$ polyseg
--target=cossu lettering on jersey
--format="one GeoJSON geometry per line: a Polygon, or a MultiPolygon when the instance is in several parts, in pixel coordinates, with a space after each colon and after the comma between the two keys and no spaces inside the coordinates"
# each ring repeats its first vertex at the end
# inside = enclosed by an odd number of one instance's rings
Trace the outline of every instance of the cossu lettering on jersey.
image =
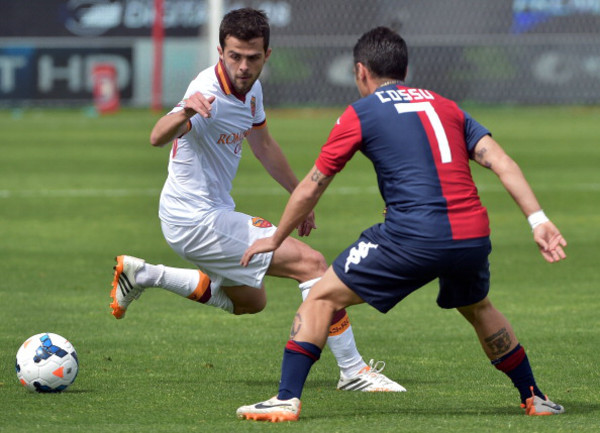
{"type": "Polygon", "coordinates": [[[349,271],[350,264],[360,264],[361,260],[367,257],[371,248],[378,248],[378,245],[370,242],[366,243],[367,242],[360,242],[357,247],[352,248],[349,252],[345,265],[345,274],[349,271]]]}
{"type": "Polygon", "coordinates": [[[411,88],[406,89],[395,89],[383,91],[378,91],[374,93],[379,99],[381,103],[394,102],[418,101],[421,100],[432,100],[436,98],[427,90],[423,89],[411,88]]]}

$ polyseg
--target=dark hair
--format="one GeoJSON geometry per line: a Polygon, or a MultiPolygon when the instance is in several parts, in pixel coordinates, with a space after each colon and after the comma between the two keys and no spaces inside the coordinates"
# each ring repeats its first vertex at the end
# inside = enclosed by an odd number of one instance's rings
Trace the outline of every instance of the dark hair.
{"type": "Polygon", "coordinates": [[[222,48],[225,46],[225,40],[229,35],[243,41],[248,41],[252,39],[262,37],[264,42],[264,49],[266,53],[269,46],[270,30],[268,19],[264,11],[248,8],[243,8],[229,11],[224,17],[220,25],[219,34],[219,41],[222,48]]]}
{"type": "Polygon", "coordinates": [[[385,27],[377,27],[361,35],[354,47],[353,53],[355,65],[360,62],[368,68],[376,77],[383,78],[390,78],[400,80],[404,80],[406,76],[408,61],[408,51],[406,43],[400,35],[389,28],[385,27]]]}

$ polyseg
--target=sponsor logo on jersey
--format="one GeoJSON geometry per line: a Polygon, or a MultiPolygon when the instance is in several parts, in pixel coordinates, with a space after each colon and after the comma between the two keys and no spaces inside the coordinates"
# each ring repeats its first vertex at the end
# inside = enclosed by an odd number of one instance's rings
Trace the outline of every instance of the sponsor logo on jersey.
{"type": "Polygon", "coordinates": [[[349,252],[345,265],[345,273],[348,273],[350,264],[356,265],[360,264],[361,260],[367,257],[371,249],[377,249],[379,245],[368,242],[368,243],[361,241],[357,247],[353,247],[349,252]]]}
{"type": "Polygon", "coordinates": [[[242,142],[248,133],[248,130],[243,132],[224,134],[220,134],[218,140],[217,139],[217,144],[221,144],[230,145],[236,144],[242,142]]]}
{"type": "Polygon", "coordinates": [[[217,140],[217,144],[225,145],[229,145],[233,146],[233,150],[236,155],[241,151],[241,146],[244,139],[248,134],[251,130],[245,130],[247,131],[224,134],[220,134],[217,140]]]}
{"type": "Polygon", "coordinates": [[[262,218],[258,217],[253,217],[252,220],[252,225],[256,227],[263,228],[267,228],[272,227],[272,224],[268,221],[262,218]]]}

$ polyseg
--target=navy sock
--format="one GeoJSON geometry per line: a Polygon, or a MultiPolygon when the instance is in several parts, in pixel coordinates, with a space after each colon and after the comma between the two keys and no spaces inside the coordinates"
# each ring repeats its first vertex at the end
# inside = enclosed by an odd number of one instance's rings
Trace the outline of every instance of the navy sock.
{"type": "Polygon", "coordinates": [[[492,361],[492,365],[499,370],[505,373],[511,380],[520,393],[521,401],[524,404],[526,399],[532,396],[531,391],[531,387],[533,387],[533,393],[542,398],[546,397],[537,386],[533,374],[531,367],[524,349],[519,343],[515,348],[502,357],[492,361]]]}
{"type": "Polygon", "coordinates": [[[289,340],[286,345],[283,356],[281,378],[278,396],[279,400],[286,400],[292,398],[300,398],[303,388],[305,382],[311,367],[320,357],[321,349],[312,343],[289,340]]]}

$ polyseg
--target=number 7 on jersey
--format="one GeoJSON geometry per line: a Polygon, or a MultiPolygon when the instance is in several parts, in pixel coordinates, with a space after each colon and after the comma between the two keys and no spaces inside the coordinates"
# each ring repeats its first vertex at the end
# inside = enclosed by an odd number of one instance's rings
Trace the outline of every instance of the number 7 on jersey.
{"type": "Polygon", "coordinates": [[[425,112],[431,124],[437,141],[441,156],[441,161],[443,164],[453,162],[448,140],[440,119],[434,108],[430,102],[420,102],[416,103],[398,103],[394,105],[399,114],[418,112],[425,112]]]}

